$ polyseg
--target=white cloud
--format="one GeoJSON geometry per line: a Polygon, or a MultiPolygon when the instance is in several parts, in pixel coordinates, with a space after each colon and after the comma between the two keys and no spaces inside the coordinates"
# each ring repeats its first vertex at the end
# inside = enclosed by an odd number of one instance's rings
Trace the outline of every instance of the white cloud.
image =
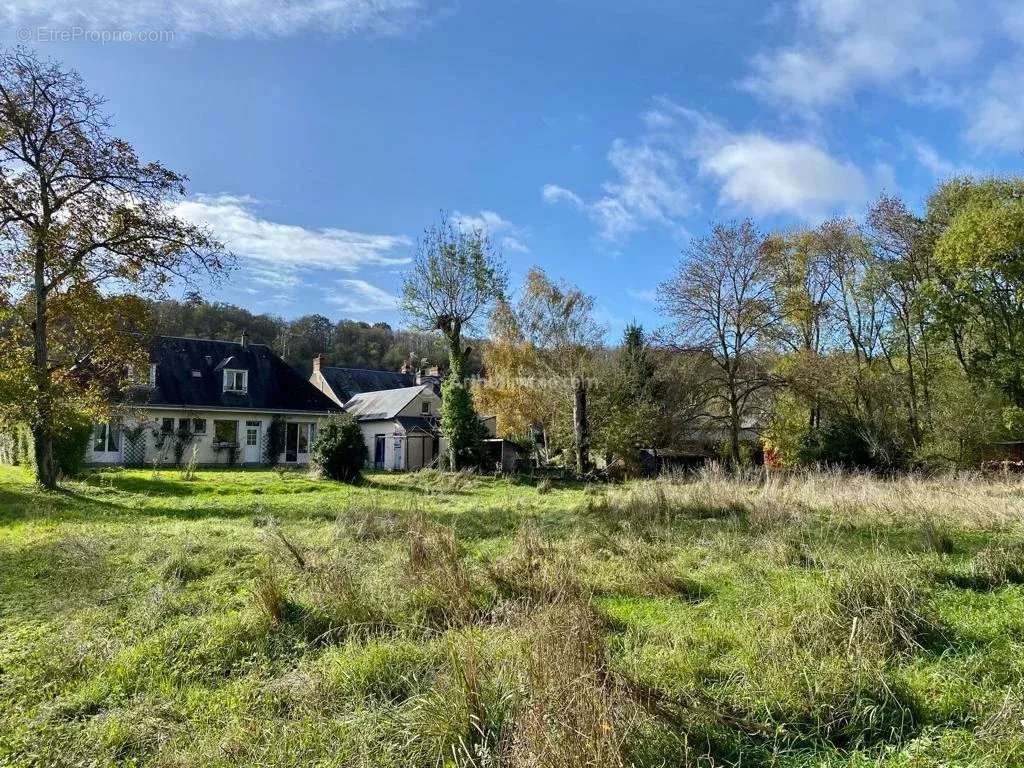
{"type": "MultiPolygon", "coordinates": [[[[792,4],[793,38],[790,43],[754,55],[751,74],[743,82],[744,88],[759,96],[821,118],[824,108],[869,89],[904,98],[908,103],[959,111],[964,118],[964,137],[975,149],[1018,152],[1024,149],[1024,92],[1019,85],[1024,77],[1024,6],[1017,0],[976,0],[966,6],[957,0],[797,0],[792,4]]],[[[919,155],[919,161],[937,171],[930,159],[919,155]]]]}
{"type": "Polygon", "coordinates": [[[479,231],[486,234],[500,245],[504,250],[513,252],[528,253],[530,249],[523,241],[524,235],[520,229],[494,211],[488,210],[483,210],[475,215],[462,213],[455,211],[452,216],[454,222],[466,231],[479,231]]]}
{"type": "Polygon", "coordinates": [[[479,231],[493,235],[502,231],[512,229],[513,225],[508,221],[502,218],[498,213],[488,210],[482,210],[478,215],[466,214],[455,211],[453,215],[454,222],[465,230],[470,231],[479,231]]]}
{"type": "Polygon", "coordinates": [[[557,204],[563,202],[567,202],[575,206],[580,208],[584,207],[584,201],[573,191],[555,184],[548,183],[544,185],[542,189],[542,197],[544,201],[550,204],[557,204]]]}
{"type": "Polygon", "coordinates": [[[1024,150],[1024,91],[1021,86],[1024,81],[1024,59],[1009,64],[1005,64],[994,69],[984,86],[977,91],[977,96],[965,113],[968,124],[966,138],[977,147],[1019,152],[1024,150]]]}
{"type": "Polygon", "coordinates": [[[607,157],[617,177],[602,185],[603,195],[589,202],[570,190],[550,183],[541,189],[543,198],[551,204],[565,202],[586,212],[598,226],[600,237],[615,242],[652,224],[670,227],[681,234],[681,222],[697,210],[696,198],[702,183],[711,185],[721,206],[756,215],[784,214],[811,221],[864,203],[870,192],[888,178],[879,168],[871,180],[852,162],[832,156],[825,147],[807,138],[776,138],[760,132],[732,132],[711,118],[662,98],[641,117],[647,130],[634,140],[615,139],[607,157]]]}
{"type": "Polygon", "coordinates": [[[523,243],[520,239],[514,236],[507,236],[502,238],[501,243],[504,249],[508,251],[522,253],[529,253],[530,251],[529,247],[523,243]]]}
{"type": "Polygon", "coordinates": [[[600,236],[607,241],[618,241],[652,223],[667,225],[691,212],[694,208],[688,186],[683,178],[680,155],[674,148],[646,138],[633,142],[615,139],[606,157],[618,176],[602,185],[603,195],[592,202],[586,202],[577,193],[555,184],[546,184],[541,191],[543,200],[550,204],[567,203],[586,212],[598,225],[600,236]]]}
{"type": "Polygon", "coordinates": [[[342,311],[357,314],[394,310],[398,304],[397,297],[361,279],[343,279],[338,281],[341,292],[327,295],[327,301],[336,306],[342,311]]]}
{"type": "Polygon", "coordinates": [[[367,266],[383,266],[409,263],[410,258],[400,254],[412,244],[406,236],[366,234],[338,228],[315,229],[276,222],[260,217],[255,211],[256,203],[252,198],[226,195],[214,196],[199,196],[180,202],[175,211],[178,216],[187,221],[208,226],[234,253],[269,275],[279,276],[303,269],[323,269],[353,272],[367,266]]]}
{"type": "Polygon", "coordinates": [[[784,141],[770,138],[760,133],[728,135],[718,146],[701,151],[698,155],[701,172],[715,178],[720,185],[719,198],[721,202],[758,215],[785,213],[806,219],[819,218],[841,208],[862,202],[866,199],[868,186],[864,174],[852,163],[835,159],[823,149],[808,141],[784,141]]]}
{"type": "Polygon", "coordinates": [[[79,27],[90,30],[170,31],[176,34],[234,38],[284,36],[305,32],[340,34],[367,32],[378,34],[396,34],[404,30],[425,12],[423,0],[291,0],[287,2],[272,0],[143,0],[81,0],[71,3],[64,0],[30,0],[0,4],[0,19],[9,26],[79,27]]]}
{"type": "Polygon", "coordinates": [[[750,91],[770,99],[812,109],[842,100],[861,88],[875,85],[890,86],[903,78],[947,72],[968,62],[980,47],[988,25],[994,25],[995,6],[999,0],[982,0],[968,10],[955,0],[799,0],[796,5],[797,40],[791,45],[757,55],[753,61],[753,74],[743,83],[750,91]]]}

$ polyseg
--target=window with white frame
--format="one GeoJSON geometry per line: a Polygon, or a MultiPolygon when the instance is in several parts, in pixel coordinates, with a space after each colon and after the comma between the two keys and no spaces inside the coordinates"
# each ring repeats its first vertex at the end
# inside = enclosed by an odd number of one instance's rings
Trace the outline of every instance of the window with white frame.
{"type": "Polygon", "coordinates": [[[97,424],[94,430],[94,439],[93,450],[97,453],[113,453],[119,451],[120,437],[120,430],[115,426],[113,426],[108,423],[97,424]]]}
{"type": "Polygon", "coordinates": [[[247,392],[247,371],[236,369],[224,369],[224,381],[223,390],[226,392],[247,392]]]}

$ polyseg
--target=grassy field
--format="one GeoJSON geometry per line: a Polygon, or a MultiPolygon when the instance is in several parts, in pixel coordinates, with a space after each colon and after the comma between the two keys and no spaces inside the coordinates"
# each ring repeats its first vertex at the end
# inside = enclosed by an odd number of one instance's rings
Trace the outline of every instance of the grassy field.
{"type": "Polygon", "coordinates": [[[434,473],[371,476],[357,489],[271,471],[201,472],[189,482],[173,471],[101,471],[54,494],[37,491],[22,471],[0,467],[0,765],[307,766],[997,766],[1024,765],[1024,484],[1015,480],[883,480],[833,475],[744,481],[715,476],[612,487],[554,487],[434,473]]]}

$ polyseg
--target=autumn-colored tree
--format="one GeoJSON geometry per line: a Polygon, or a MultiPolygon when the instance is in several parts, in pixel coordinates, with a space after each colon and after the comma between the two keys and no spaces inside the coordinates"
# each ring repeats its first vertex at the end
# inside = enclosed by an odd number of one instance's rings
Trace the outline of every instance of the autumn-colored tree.
{"type": "Polygon", "coordinates": [[[504,301],[499,301],[491,315],[489,340],[483,344],[482,353],[484,375],[473,391],[475,403],[479,412],[496,416],[498,434],[506,438],[525,442],[530,438],[534,424],[543,422],[544,410],[541,402],[544,393],[532,384],[541,371],[536,348],[523,335],[513,309],[504,301]]]}
{"type": "Polygon", "coordinates": [[[534,267],[527,274],[517,313],[524,334],[538,352],[538,359],[551,382],[550,391],[567,394],[572,403],[573,425],[573,441],[576,457],[576,471],[581,475],[590,468],[589,447],[590,437],[587,410],[587,392],[589,365],[595,348],[600,346],[605,330],[594,318],[594,299],[573,286],[552,281],[541,268],[534,267]]]}
{"type": "Polygon", "coordinates": [[[216,276],[228,259],[220,245],[203,230],[174,217],[170,205],[184,193],[186,178],[156,163],[142,163],[129,143],[112,135],[100,98],[88,91],[77,74],[20,49],[0,54],[0,308],[5,322],[0,373],[0,393],[15,384],[18,396],[0,402],[4,420],[28,423],[33,434],[37,480],[48,489],[57,484],[53,442],[78,411],[100,418],[117,390],[127,385],[130,370],[144,381],[148,368],[139,331],[144,312],[136,293],[158,294],[174,278],[186,280],[197,271],[216,276]]]}

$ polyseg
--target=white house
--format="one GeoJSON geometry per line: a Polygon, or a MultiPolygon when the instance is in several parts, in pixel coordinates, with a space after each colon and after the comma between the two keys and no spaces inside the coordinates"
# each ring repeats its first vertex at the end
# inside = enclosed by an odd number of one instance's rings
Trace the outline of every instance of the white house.
{"type": "Polygon", "coordinates": [[[319,423],[331,413],[342,409],[264,345],[177,337],[159,337],[153,342],[148,383],[135,389],[123,405],[118,423],[96,425],[85,459],[92,464],[144,464],[191,460],[194,452],[197,463],[205,465],[255,465],[269,463],[270,431],[277,428],[282,438],[277,463],[306,465],[319,423]]]}
{"type": "Polygon", "coordinates": [[[368,451],[367,466],[381,469],[396,470],[415,470],[431,465],[437,455],[437,421],[440,415],[440,398],[430,384],[360,393],[344,403],[345,410],[355,417],[361,428],[368,451]]]}

